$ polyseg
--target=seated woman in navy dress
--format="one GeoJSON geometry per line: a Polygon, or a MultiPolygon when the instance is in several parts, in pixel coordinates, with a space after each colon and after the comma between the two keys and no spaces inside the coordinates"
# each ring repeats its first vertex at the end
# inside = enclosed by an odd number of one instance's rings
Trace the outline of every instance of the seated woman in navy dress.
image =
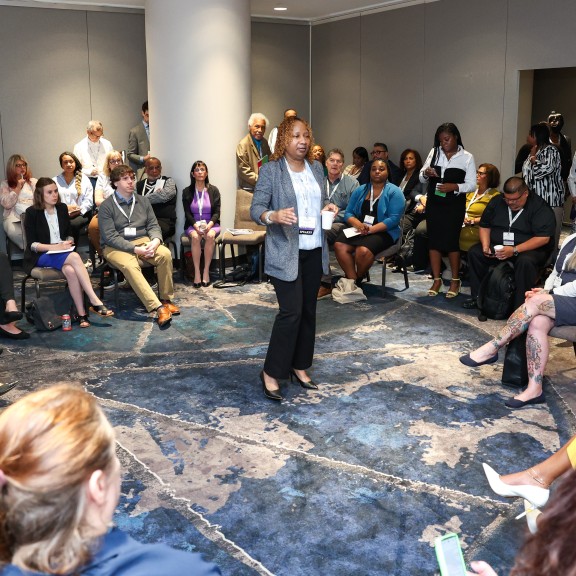
{"type": "Polygon", "coordinates": [[[334,246],[337,260],[345,274],[346,278],[361,281],[372,265],[377,254],[387,249],[397,241],[400,234],[400,221],[404,211],[405,201],[402,190],[397,186],[388,182],[388,170],[385,160],[375,160],[372,164],[370,174],[370,183],[361,186],[353,192],[345,212],[345,220],[348,225],[356,229],[357,235],[348,238],[345,233],[346,228],[340,232],[336,239],[334,246]]]}
{"type": "Polygon", "coordinates": [[[220,232],[220,194],[218,189],[209,183],[207,164],[199,160],[193,163],[190,174],[191,185],[183,190],[182,198],[187,227],[184,233],[191,238],[192,254],[195,269],[194,288],[205,287],[210,285],[209,271],[215,247],[215,240],[220,232]],[[200,266],[202,243],[204,248],[204,268],[201,274],[200,266]]]}
{"type": "Polygon", "coordinates": [[[112,316],[113,312],[106,307],[94,292],[87,270],[78,253],[73,252],[74,242],[69,238],[70,222],[67,205],[60,201],[58,187],[51,178],[42,177],[37,182],[33,197],[33,205],[27,209],[25,218],[26,246],[24,260],[25,271],[30,272],[35,266],[60,269],[66,278],[71,295],[79,315],[80,327],[87,328],[90,324],[85,306],[83,293],[85,293],[91,303],[90,310],[101,316],[112,316]]]}

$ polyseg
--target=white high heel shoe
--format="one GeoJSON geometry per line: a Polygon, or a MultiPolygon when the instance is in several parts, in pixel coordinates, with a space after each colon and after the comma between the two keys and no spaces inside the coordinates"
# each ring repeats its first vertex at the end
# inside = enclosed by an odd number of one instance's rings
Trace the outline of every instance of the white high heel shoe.
{"type": "Polygon", "coordinates": [[[534,508],[531,502],[525,499],[524,500],[524,512],[518,515],[515,519],[518,520],[525,516],[527,521],[528,528],[532,535],[537,533],[537,519],[542,513],[538,508],[534,508]]]}
{"type": "Polygon", "coordinates": [[[541,508],[548,502],[550,492],[549,489],[542,488],[530,485],[510,485],[503,482],[500,478],[499,474],[492,468],[484,462],[483,466],[487,478],[493,491],[500,496],[509,497],[520,497],[529,501],[533,508],[541,508]]]}

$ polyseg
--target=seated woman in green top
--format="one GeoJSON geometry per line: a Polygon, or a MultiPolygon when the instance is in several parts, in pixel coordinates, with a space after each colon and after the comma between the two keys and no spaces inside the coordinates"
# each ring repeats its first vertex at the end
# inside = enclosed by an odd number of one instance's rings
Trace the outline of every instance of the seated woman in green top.
{"type": "Polygon", "coordinates": [[[500,174],[498,168],[492,164],[488,163],[483,163],[478,168],[476,174],[477,184],[477,188],[475,192],[471,192],[466,195],[466,211],[462,229],[460,234],[459,245],[461,251],[466,252],[475,244],[479,242],[479,222],[486,206],[494,196],[499,194],[498,188],[500,181],[500,174]]]}

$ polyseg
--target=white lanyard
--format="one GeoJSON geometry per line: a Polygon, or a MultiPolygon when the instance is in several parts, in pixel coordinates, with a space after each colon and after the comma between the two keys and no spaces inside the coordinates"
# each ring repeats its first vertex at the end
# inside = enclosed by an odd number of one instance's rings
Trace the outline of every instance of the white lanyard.
{"type": "Polygon", "coordinates": [[[466,208],[466,212],[467,214],[471,206],[475,201],[477,197],[478,193],[478,189],[477,189],[474,194],[474,195],[469,203],[466,208]]]}
{"type": "Polygon", "coordinates": [[[100,157],[101,143],[99,139],[98,143],[98,147],[95,151],[93,145],[95,144],[90,141],[89,140],[88,149],[89,153],[92,160],[93,167],[96,168],[97,166],[99,155],[100,157]]]}
{"type": "Polygon", "coordinates": [[[373,195],[374,193],[372,186],[370,184],[370,202],[369,200],[370,206],[370,213],[374,212],[373,211],[374,204],[379,200],[382,194],[383,190],[382,191],[378,197],[375,200],[373,195]]]}
{"type": "Polygon", "coordinates": [[[125,211],[123,209],[119,204],[117,200],[116,195],[114,195],[114,201],[119,210],[124,214],[128,221],[128,223],[130,223],[136,200],[133,196],[132,199],[131,207],[129,215],[127,215],[125,211]]]}
{"type": "Polygon", "coordinates": [[[524,209],[520,209],[514,218],[512,218],[512,212],[510,208],[508,206],[509,220],[509,232],[511,229],[512,225],[517,219],[520,216],[524,209]]]}
{"type": "Polygon", "coordinates": [[[202,220],[203,212],[204,198],[205,200],[204,194],[206,190],[205,187],[201,192],[201,196],[198,191],[199,190],[194,191],[196,192],[196,197],[200,220],[202,220]]]}
{"type": "Polygon", "coordinates": [[[305,216],[309,215],[311,208],[311,198],[309,188],[313,186],[309,178],[307,164],[302,172],[295,172],[289,167],[287,160],[286,162],[297,199],[302,202],[305,216]]]}
{"type": "Polygon", "coordinates": [[[331,193],[330,190],[330,182],[328,178],[327,177],[326,182],[327,194],[330,202],[337,189],[342,180],[340,176],[339,178],[340,178],[339,182],[335,185],[331,193]]]}

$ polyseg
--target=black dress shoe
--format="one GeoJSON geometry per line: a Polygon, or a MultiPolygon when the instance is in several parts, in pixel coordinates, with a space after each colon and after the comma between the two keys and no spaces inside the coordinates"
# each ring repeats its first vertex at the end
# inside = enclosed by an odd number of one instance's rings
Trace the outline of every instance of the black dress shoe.
{"type": "Polygon", "coordinates": [[[259,375],[260,378],[262,383],[265,396],[271,400],[280,401],[283,399],[280,393],[279,389],[275,390],[269,390],[266,386],[264,378],[264,373],[262,370],[259,375]]]}
{"type": "Polygon", "coordinates": [[[30,338],[30,334],[21,330],[19,333],[12,333],[7,331],[2,328],[0,328],[0,338],[5,338],[15,340],[22,340],[30,338]]]}
{"type": "Polygon", "coordinates": [[[12,382],[14,383],[9,383],[0,385],[0,396],[7,393],[8,392],[14,388],[17,384],[17,382],[12,382]]]}
{"type": "Polygon", "coordinates": [[[203,286],[201,287],[209,287],[211,285],[211,281],[206,282],[202,281],[201,285],[203,286]]]}
{"type": "Polygon", "coordinates": [[[469,354],[464,355],[459,358],[460,362],[466,366],[475,368],[483,365],[495,363],[498,359],[498,352],[495,355],[482,362],[477,362],[472,359],[469,354]]]}
{"type": "Polygon", "coordinates": [[[200,288],[202,284],[200,283],[193,283],[193,287],[197,289],[199,289],[200,288]]]}
{"type": "Polygon", "coordinates": [[[546,402],[543,392],[540,395],[534,398],[524,401],[513,398],[509,399],[510,400],[505,401],[505,405],[510,408],[515,409],[521,408],[525,406],[530,405],[542,404],[546,402]]]}
{"type": "Polygon", "coordinates": [[[462,307],[465,309],[474,309],[478,308],[476,299],[474,298],[469,298],[462,303],[462,307]]]}
{"type": "Polygon", "coordinates": [[[293,376],[297,381],[303,388],[308,389],[312,389],[317,390],[318,386],[315,382],[311,380],[307,381],[302,380],[298,377],[293,369],[291,369],[290,372],[290,377],[291,383],[293,380],[293,376]]]}

